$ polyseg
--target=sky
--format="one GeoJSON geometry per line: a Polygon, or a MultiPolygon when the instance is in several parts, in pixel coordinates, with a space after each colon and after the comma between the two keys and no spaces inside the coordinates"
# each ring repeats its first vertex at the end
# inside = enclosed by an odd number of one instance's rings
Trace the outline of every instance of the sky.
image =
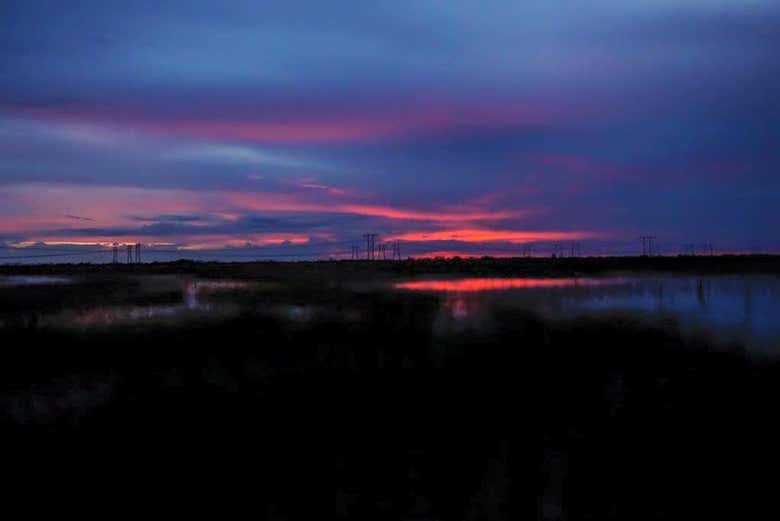
{"type": "Polygon", "coordinates": [[[0,262],[64,259],[75,251],[86,261],[108,261],[107,245],[142,243],[145,259],[350,258],[353,244],[365,249],[364,233],[378,233],[377,244],[399,242],[403,256],[551,254],[577,246],[584,255],[639,254],[639,235],[654,235],[659,254],[704,250],[705,243],[722,252],[780,252],[780,146],[780,2],[755,0],[569,0],[565,1],[455,0],[212,1],[6,0],[0,6],[0,262]]]}

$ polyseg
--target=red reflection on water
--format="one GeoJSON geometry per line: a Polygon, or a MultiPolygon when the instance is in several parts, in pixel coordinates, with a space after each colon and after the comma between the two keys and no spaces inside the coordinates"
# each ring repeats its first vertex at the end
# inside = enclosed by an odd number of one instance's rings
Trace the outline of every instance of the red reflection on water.
{"type": "Polygon", "coordinates": [[[614,280],[610,281],[601,279],[554,278],[467,278],[465,279],[435,280],[419,280],[395,283],[394,288],[401,289],[424,291],[460,292],[477,292],[516,289],[553,288],[579,286],[592,286],[610,283],[614,283],[614,280]]]}
{"type": "Polygon", "coordinates": [[[448,295],[444,305],[451,317],[457,319],[463,319],[478,314],[480,310],[480,303],[478,299],[465,297],[463,294],[454,294],[448,295]]]}

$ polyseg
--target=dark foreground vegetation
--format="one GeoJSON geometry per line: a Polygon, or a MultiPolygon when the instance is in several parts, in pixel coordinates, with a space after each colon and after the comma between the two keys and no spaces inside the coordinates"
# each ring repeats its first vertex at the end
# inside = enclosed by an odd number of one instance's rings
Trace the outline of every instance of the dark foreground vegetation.
{"type": "Polygon", "coordinates": [[[597,257],[571,257],[457,258],[409,259],[402,261],[344,261],[282,262],[270,261],[248,262],[202,262],[183,259],[178,261],[135,264],[0,264],[0,275],[39,274],[194,274],[215,277],[221,276],[262,277],[283,277],[285,281],[318,276],[329,280],[406,275],[450,274],[508,276],[555,276],[594,275],[623,271],[635,273],[647,272],[668,273],[735,274],[767,273],[780,275],[780,255],[757,255],[679,256],[597,257]]]}
{"type": "MultiPolygon", "coordinates": [[[[54,327],[31,318],[57,309],[105,302],[168,302],[182,297],[166,290],[145,295],[132,281],[100,270],[75,285],[0,289],[0,317],[5,321],[0,352],[0,431],[4,470],[15,485],[46,498],[51,490],[68,490],[71,498],[126,497],[116,509],[161,498],[183,510],[213,505],[224,511],[240,506],[259,519],[454,520],[548,519],[743,519],[774,504],[774,448],[780,438],[775,416],[780,392],[780,364],[749,356],[739,348],[713,350],[707,338],[682,338],[675,323],[653,323],[629,316],[551,320],[496,304],[490,330],[437,331],[434,325],[441,308],[441,297],[368,288],[358,290],[309,274],[266,289],[213,297],[239,303],[231,316],[168,319],[91,328],[54,327]],[[293,305],[311,310],[304,321],[273,311],[293,305]]],[[[248,265],[232,265],[229,275],[263,278],[248,265]]],[[[278,282],[285,280],[278,270],[263,275],[278,282]]]]}

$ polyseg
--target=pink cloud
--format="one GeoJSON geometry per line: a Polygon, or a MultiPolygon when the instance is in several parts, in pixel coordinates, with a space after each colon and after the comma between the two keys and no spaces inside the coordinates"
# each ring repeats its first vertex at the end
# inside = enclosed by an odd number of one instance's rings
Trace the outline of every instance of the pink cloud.
{"type": "Polygon", "coordinates": [[[577,240],[601,237],[602,233],[582,231],[531,231],[465,228],[445,230],[408,232],[389,236],[385,239],[413,242],[448,241],[455,241],[471,243],[496,242],[523,243],[543,241],[560,241],[577,240]]]}
{"type": "Polygon", "coordinates": [[[419,210],[383,205],[361,203],[319,202],[303,199],[295,195],[266,194],[262,193],[243,193],[231,192],[224,195],[236,207],[254,211],[297,212],[319,212],[342,213],[402,220],[424,220],[436,222],[463,222],[485,220],[498,220],[526,215],[527,211],[519,210],[484,211],[462,212],[457,209],[451,210],[444,209],[440,211],[419,210]]]}
{"type": "MultiPolygon", "coordinates": [[[[258,235],[247,232],[233,235],[186,234],[216,223],[231,223],[258,213],[306,214],[311,213],[338,213],[381,218],[391,221],[418,221],[421,226],[460,226],[470,233],[489,233],[483,230],[474,231],[474,223],[488,223],[527,215],[526,210],[481,210],[475,206],[444,208],[429,210],[363,202],[349,202],[339,198],[324,199],[317,193],[296,191],[291,193],[219,191],[207,192],[183,190],[39,183],[7,185],[0,199],[8,203],[0,209],[0,232],[24,236],[24,241],[61,241],[108,244],[117,239],[110,231],[113,227],[122,231],[118,235],[125,241],[146,243],[170,240],[170,236],[157,236],[143,227],[162,215],[180,214],[194,216],[186,221],[187,225],[175,238],[177,242],[208,247],[217,243],[221,246],[241,246],[248,242],[260,245],[288,242],[300,244],[313,237],[329,241],[332,235],[307,233],[258,235]],[[74,219],[70,215],[90,215],[90,221],[74,219]]],[[[431,231],[435,237],[454,232],[431,231]]],[[[519,235],[508,236],[508,240],[518,240],[519,235]]]]}

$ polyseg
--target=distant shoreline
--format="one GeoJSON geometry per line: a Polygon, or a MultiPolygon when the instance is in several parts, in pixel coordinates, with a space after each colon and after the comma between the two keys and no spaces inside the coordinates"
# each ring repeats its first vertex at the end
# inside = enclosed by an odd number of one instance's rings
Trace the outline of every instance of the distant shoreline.
{"type": "Polygon", "coordinates": [[[724,274],[780,274],[780,255],[754,255],[672,256],[573,257],[554,258],[546,257],[506,257],[410,259],[399,261],[376,260],[260,261],[245,262],[181,260],[164,262],[138,263],[116,263],[0,264],[0,275],[33,274],[162,274],[193,273],[216,276],[311,275],[376,276],[436,274],[502,276],[569,276],[603,274],[622,271],[641,272],[724,274]]]}

